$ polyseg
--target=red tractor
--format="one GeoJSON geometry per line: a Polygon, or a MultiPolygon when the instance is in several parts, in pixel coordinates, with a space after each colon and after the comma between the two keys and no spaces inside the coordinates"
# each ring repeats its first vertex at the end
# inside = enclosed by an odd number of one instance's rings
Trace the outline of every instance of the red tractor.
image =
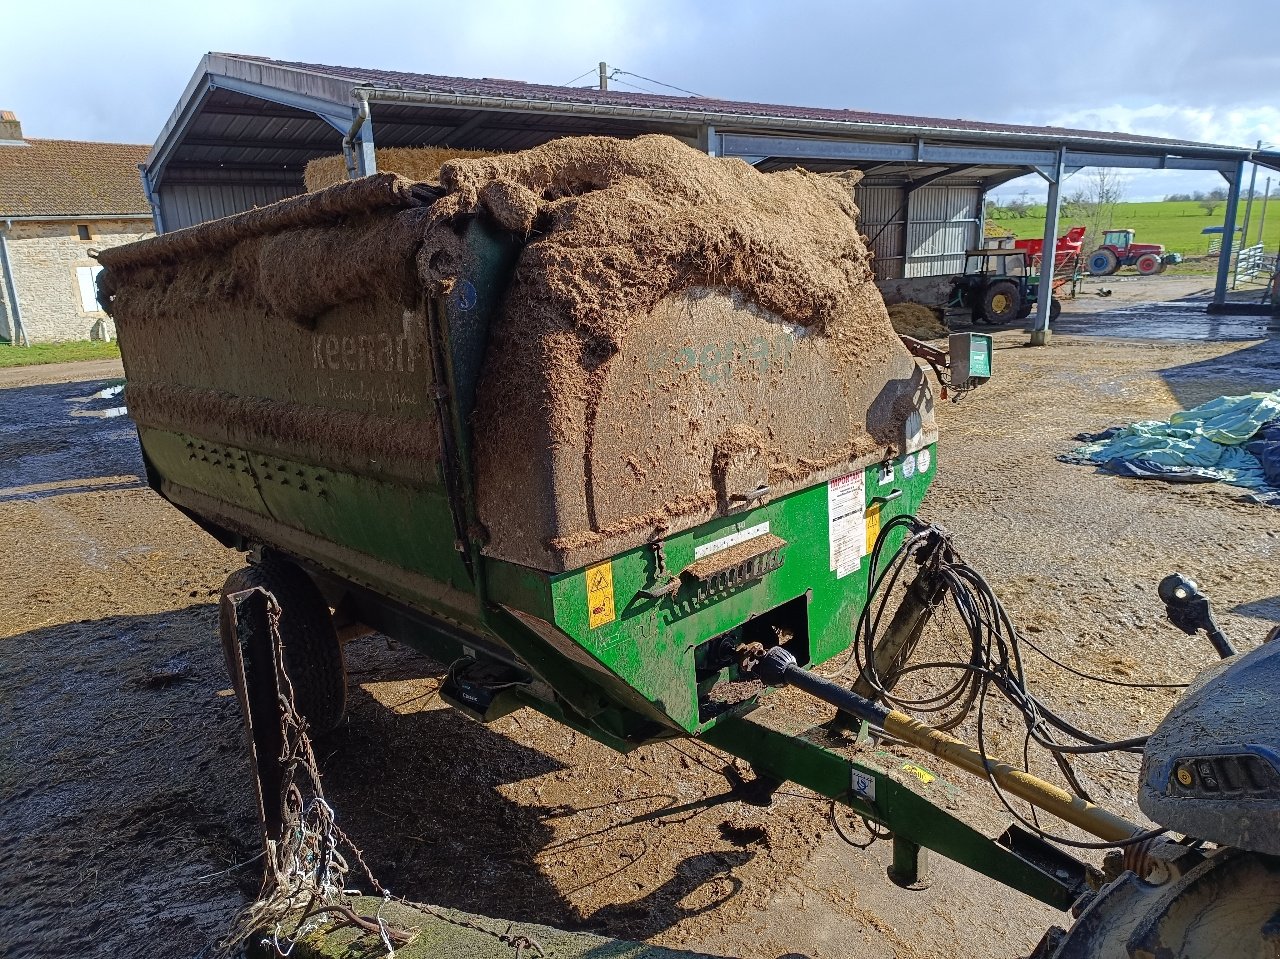
{"type": "Polygon", "coordinates": [[[1102,244],[1088,256],[1087,265],[1090,275],[1101,276],[1113,274],[1122,266],[1136,266],[1139,273],[1147,277],[1162,272],[1168,263],[1177,262],[1181,257],[1177,254],[1166,254],[1164,247],[1158,244],[1138,244],[1133,242],[1136,231],[1129,229],[1105,231],[1102,244]]]}

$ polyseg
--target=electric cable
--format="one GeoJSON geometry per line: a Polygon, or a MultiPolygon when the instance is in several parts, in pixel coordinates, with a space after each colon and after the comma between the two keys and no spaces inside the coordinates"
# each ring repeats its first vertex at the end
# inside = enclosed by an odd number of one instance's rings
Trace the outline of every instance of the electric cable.
{"type": "Polygon", "coordinates": [[[624,80],[618,79],[615,76],[611,75],[609,79],[617,83],[637,91],[652,95],[661,95],[655,91],[644,88],[624,80]]]}
{"type": "MultiPolygon", "coordinates": [[[[1023,768],[1029,770],[1031,742],[1049,753],[1074,795],[1092,802],[1069,757],[1115,752],[1140,753],[1148,738],[1144,736],[1108,741],[1077,727],[1032,693],[1024,667],[1023,643],[1052,664],[1083,679],[1128,688],[1152,689],[1185,688],[1185,684],[1116,681],[1075,669],[1023,636],[986,580],[960,557],[945,530],[904,513],[884,523],[872,549],[869,563],[867,600],[856,624],[850,654],[835,675],[843,675],[852,662],[880,700],[890,707],[920,713],[943,714],[933,725],[942,730],[954,729],[976,710],[977,747],[981,755],[988,756],[986,719],[988,694],[996,691],[1022,716],[1027,727],[1023,747],[1023,768]],[[939,585],[939,596],[931,611],[954,610],[969,641],[968,661],[940,659],[897,667],[887,679],[876,668],[875,653],[889,601],[913,559],[920,568],[918,576],[931,575],[939,585]],[[887,687],[909,674],[931,671],[953,671],[956,678],[939,684],[942,689],[912,698],[896,695],[887,687]],[[901,534],[901,543],[886,559],[890,537],[901,534]],[[1059,743],[1059,734],[1072,741],[1059,743]]],[[[1041,827],[1034,807],[1030,821],[1013,807],[988,768],[985,775],[1003,806],[1025,827],[1047,839],[1069,847],[1102,849],[1138,844],[1164,833],[1165,829],[1144,832],[1119,842],[1088,843],[1053,834],[1041,827]]]]}
{"type": "Polygon", "coordinates": [[[663,87],[683,93],[696,98],[705,99],[703,95],[683,88],[624,70],[618,68],[613,69],[612,77],[620,74],[633,77],[663,87]]]}
{"type": "Polygon", "coordinates": [[[596,72],[596,68],[590,68],[585,72],[561,85],[567,87],[595,72],[596,72]]]}

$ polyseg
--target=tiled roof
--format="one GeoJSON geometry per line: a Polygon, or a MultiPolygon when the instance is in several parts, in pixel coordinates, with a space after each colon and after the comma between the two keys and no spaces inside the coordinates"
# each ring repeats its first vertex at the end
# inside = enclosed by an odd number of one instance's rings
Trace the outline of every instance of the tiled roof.
{"type": "Polygon", "coordinates": [[[460,95],[585,104],[734,115],[746,117],[837,122],[918,129],[953,130],[960,134],[974,132],[1059,139],[1087,139],[1170,147],[1175,145],[1210,147],[1219,145],[1144,136],[1123,132],[1106,132],[879,113],[859,110],[793,106],[614,90],[602,91],[588,87],[566,87],[490,78],[476,79],[274,60],[239,54],[223,54],[239,60],[252,61],[342,79],[369,86],[460,95]]]}
{"type": "Polygon", "coordinates": [[[22,144],[0,146],[0,217],[146,214],[150,212],[141,184],[138,167],[147,157],[149,146],[139,145],[27,138],[22,144]]]}

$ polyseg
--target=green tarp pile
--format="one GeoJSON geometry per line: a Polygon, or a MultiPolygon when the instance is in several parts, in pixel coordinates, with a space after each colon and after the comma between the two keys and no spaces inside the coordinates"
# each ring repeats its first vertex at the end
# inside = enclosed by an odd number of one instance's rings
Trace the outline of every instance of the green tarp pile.
{"type": "Polygon", "coordinates": [[[1168,421],[1145,421],[1076,437],[1087,444],[1060,458],[1072,462],[1089,462],[1118,475],[1178,482],[1225,482],[1258,491],[1257,499],[1280,503],[1280,390],[1239,396],[1219,397],[1194,408],[1174,414],[1168,421]]]}

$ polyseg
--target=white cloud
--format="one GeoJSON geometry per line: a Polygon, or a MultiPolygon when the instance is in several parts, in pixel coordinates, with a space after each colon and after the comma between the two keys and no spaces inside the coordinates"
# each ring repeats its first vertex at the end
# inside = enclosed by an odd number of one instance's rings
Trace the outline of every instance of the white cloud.
{"type": "MultiPolygon", "coordinates": [[[[1050,113],[1024,114],[1013,117],[1012,121],[1086,130],[1117,132],[1189,141],[1250,147],[1260,140],[1265,144],[1280,147],[1280,108],[1268,105],[1253,105],[1225,108],[1184,106],[1157,103],[1140,106],[1119,104],[1050,113]]],[[[1190,193],[1210,190],[1225,185],[1220,175],[1209,171],[1175,171],[1117,170],[1126,199],[1134,201],[1158,200],[1172,193],[1190,193]]],[[[1025,191],[1034,199],[1043,200],[1046,190],[1043,179],[1033,175],[1007,183],[993,192],[1000,197],[1018,196],[1025,191]]],[[[1259,190],[1268,172],[1261,171],[1258,183],[1259,190]]]]}
{"type": "Polygon", "coordinates": [[[1280,143],[1280,108],[1268,105],[1243,106],[1231,108],[1203,108],[1156,103],[1136,107],[1118,104],[1052,114],[1042,122],[1055,126],[1091,130],[1110,131],[1201,142],[1242,146],[1251,146],[1259,140],[1271,143],[1280,143]]]}

